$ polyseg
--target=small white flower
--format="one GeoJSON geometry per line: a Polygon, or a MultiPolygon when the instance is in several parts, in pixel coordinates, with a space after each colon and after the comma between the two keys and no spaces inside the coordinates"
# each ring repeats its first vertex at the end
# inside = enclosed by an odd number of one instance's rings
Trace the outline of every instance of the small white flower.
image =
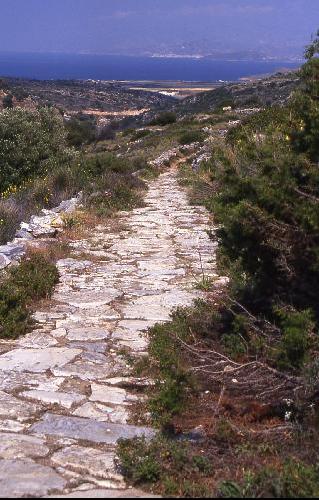
{"type": "Polygon", "coordinates": [[[292,412],[288,412],[288,410],[285,414],[285,420],[286,422],[290,421],[292,414],[292,412]]]}
{"type": "Polygon", "coordinates": [[[290,407],[291,407],[293,403],[293,400],[291,399],[285,399],[283,400],[289,408],[290,407]]]}

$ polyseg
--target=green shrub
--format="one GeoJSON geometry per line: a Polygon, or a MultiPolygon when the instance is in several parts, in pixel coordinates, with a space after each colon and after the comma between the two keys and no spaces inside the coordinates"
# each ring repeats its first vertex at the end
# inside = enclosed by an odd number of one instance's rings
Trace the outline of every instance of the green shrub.
{"type": "Polygon", "coordinates": [[[95,179],[86,188],[87,203],[89,207],[94,209],[98,216],[107,216],[118,210],[129,210],[142,204],[141,190],[146,188],[144,183],[136,177],[127,172],[133,171],[133,165],[119,162],[114,162],[110,169],[106,168],[105,172],[95,179]]]}
{"type": "Polygon", "coordinates": [[[4,96],[2,102],[4,110],[5,109],[12,109],[13,107],[13,96],[10,94],[6,94],[8,95],[4,96]]]}
{"type": "Polygon", "coordinates": [[[0,200],[0,242],[5,243],[13,237],[21,221],[27,221],[31,215],[38,213],[43,207],[48,208],[56,207],[62,201],[70,198],[82,191],[88,207],[94,209],[102,216],[107,216],[117,210],[126,210],[142,204],[141,191],[145,189],[145,183],[132,173],[144,168],[147,173],[149,169],[145,159],[137,157],[131,161],[122,158],[118,158],[108,153],[102,153],[93,155],[83,155],[77,154],[74,160],[56,167],[51,172],[23,183],[19,188],[8,189],[3,200],[0,200]]]}
{"type": "Polygon", "coordinates": [[[313,162],[318,162],[319,158],[319,142],[318,138],[319,122],[319,105],[318,101],[319,81],[319,30],[312,42],[307,48],[305,53],[306,63],[301,69],[300,74],[302,85],[294,100],[293,105],[298,114],[299,120],[298,126],[294,128],[292,136],[293,143],[297,151],[307,154],[313,162]]]}
{"type": "Polygon", "coordinates": [[[175,113],[173,112],[161,112],[156,118],[150,122],[150,125],[156,126],[156,125],[160,126],[164,126],[175,123],[177,121],[177,117],[175,113]]]}
{"type": "Polygon", "coordinates": [[[144,438],[135,438],[131,440],[122,440],[118,442],[117,454],[120,460],[121,466],[126,477],[135,484],[148,483],[154,483],[160,479],[161,471],[157,458],[157,451],[154,446],[150,446],[144,438]]]}
{"type": "Polygon", "coordinates": [[[158,324],[149,330],[149,352],[150,364],[154,370],[153,375],[156,379],[156,386],[150,395],[149,406],[153,418],[155,422],[165,427],[171,420],[172,416],[180,413],[183,409],[187,391],[191,385],[191,381],[182,357],[178,338],[186,340],[189,334],[187,327],[187,317],[182,310],[177,310],[173,316],[173,321],[163,324],[158,324]]]}
{"type": "Polygon", "coordinates": [[[313,313],[309,310],[298,312],[277,311],[280,319],[283,334],[278,351],[278,362],[281,367],[286,368],[293,368],[300,369],[303,365],[305,361],[306,355],[310,345],[310,336],[313,331],[315,325],[313,319],[313,313]]]}
{"type": "Polygon", "coordinates": [[[228,353],[233,359],[237,359],[246,354],[247,350],[245,344],[242,339],[238,335],[234,334],[227,334],[222,337],[222,343],[226,353],[228,353]]]}
{"type": "Polygon", "coordinates": [[[19,108],[4,110],[0,115],[0,181],[1,191],[5,192],[13,186],[19,185],[24,181],[51,171],[60,164],[69,159],[70,154],[66,147],[66,134],[61,116],[57,111],[47,108],[40,109],[36,112],[30,112],[19,108]]]}
{"type": "MultiPolygon", "coordinates": [[[[220,98],[218,101],[218,105],[216,106],[215,107],[215,111],[216,113],[220,113],[224,112],[222,108],[226,108],[230,107],[234,109],[236,106],[236,104],[232,96],[230,94],[228,97],[226,92],[225,95],[225,96],[220,98]]],[[[223,92],[222,88],[221,91],[222,92],[223,92]]]]}
{"type": "Polygon", "coordinates": [[[0,338],[4,339],[17,338],[21,335],[26,333],[31,325],[31,320],[29,312],[26,306],[25,298],[20,289],[13,288],[13,287],[9,281],[6,283],[0,283],[0,338]]]}
{"type": "Polygon", "coordinates": [[[315,393],[317,389],[319,382],[319,358],[316,356],[309,364],[304,371],[304,374],[307,387],[309,393],[315,393]]]}
{"type": "Polygon", "coordinates": [[[131,142],[134,142],[140,139],[142,139],[150,135],[151,133],[151,131],[147,129],[140,129],[142,130],[138,130],[133,133],[131,138],[131,142]]]}
{"type": "Polygon", "coordinates": [[[217,423],[215,431],[215,436],[217,440],[228,444],[234,444],[239,442],[240,441],[240,437],[239,433],[235,430],[229,421],[225,419],[220,419],[217,423]]]}
{"type": "Polygon", "coordinates": [[[38,188],[40,197],[43,201],[43,195],[49,196],[49,205],[52,206],[53,200],[57,203],[76,194],[80,191],[83,191],[85,203],[87,207],[94,210],[99,216],[107,216],[117,210],[127,210],[133,207],[141,204],[141,190],[145,189],[145,184],[136,176],[131,175],[138,169],[145,167],[145,161],[138,158],[132,161],[128,161],[122,158],[118,158],[108,153],[100,153],[93,155],[85,155],[81,156],[65,168],[58,168],[52,175],[38,181],[39,186],[38,188]],[[42,195],[41,189],[43,185],[44,190],[42,195]]]}
{"type": "Polygon", "coordinates": [[[70,214],[65,214],[62,216],[63,226],[66,229],[72,229],[79,225],[79,220],[76,214],[72,213],[70,214]]]}
{"type": "Polygon", "coordinates": [[[59,275],[56,266],[48,261],[45,257],[40,254],[34,254],[22,260],[18,266],[12,268],[9,273],[9,280],[14,289],[18,289],[28,302],[35,300],[39,300],[50,296],[55,286],[59,280],[59,275]]]}
{"type": "Polygon", "coordinates": [[[54,197],[59,199],[54,203],[58,204],[60,200],[70,198],[77,194],[83,187],[84,182],[83,179],[84,176],[77,163],[75,165],[64,167],[59,168],[53,172],[49,179],[47,179],[47,183],[49,186],[54,197]]]}
{"type": "Polygon", "coordinates": [[[301,71],[302,84],[297,93],[286,106],[275,106],[243,119],[239,125],[230,129],[225,143],[216,146],[204,172],[199,172],[193,183],[193,196],[213,212],[215,221],[219,226],[216,234],[219,240],[218,259],[221,270],[230,276],[229,293],[232,301],[224,312],[222,343],[228,354],[236,358],[258,355],[285,370],[301,370],[316,350],[315,332],[319,323],[319,185],[318,108],[319,38],[313,41],[307,54],[308,61],[301,71]],[[205,192],[200,181],[203,177],[207,184],[207,175],[212,190],[205,192]],[[279,310],[292,312],[285,316],[275,313],[279,310]]]}
{"type": "Polygon", "coordinates": [[[67,140],[69,145],[73,146],[78,148],[86,144],[90,144],[96,140],[96,128],[95,123],[90,120],[81,117],[77,118],[75,117],[70,120],[66,122],[65,126],[67,131],[67,140]]]}
{"type": "Polygon", "coordinates": [[[192,130],[194,131],[189,131],[185,132],[181,135],[179,139],[179,143],[182,145],[187,145],[198,142],[202,142],[203,141],[205,136],[204,136],[203,132],[196,130],[192,130]]]}
{"type": "Polygon", "coordinates": [[[280,470],[271,467],[265,468],[256,473],[247,473],[242,483],[240,484],[230,481],[223,482],[220,486],[220,495],[225,498],[317,498],[319,494],[319,471],[317,466],[310,466],[294,460],[288,460],[280,470]]]}
{"type": "Polygon", "coordinates": [[[122,131],[122,136],[125,137],[129,136],[130,135],[134,134],[135,130],[134,128],[128,128],[122,131]]]}
{"type": "MultiPolygon", "coordinates": [[[[219,250],[219,260],[231,276],[231,291],[236,302],[241,304],[263,323],[263,317],[283,328],[274,313],[274,307],[287,305],[298,311],[309,309],[314,311],[315,318],[319,318],[318,298],[319,290],[319,244],[317,235],[319,231],[319,205],[309,197],[299,193],[310,193],[318,197],[318,168],[302,155],[297,155],[293,149],[285,128],[289,120],[289,110],[278,110],[274,109],[253,117],[231,133],[230,145],[213,155],[209,169],[215,188],[215,192],[206,206],[211,208],[220,227],[217,232],[220,243],[219,250]]],[[[282,349],[291,351],[286,362],[301,366],[307,344],[296,331],[288,333],[283,331],[282,349]],[[295,349],[301,353],[295,358],[289,343],[298,343],[295,349]]]]}
{"type": "Polygon", "coordinates": [[[32,325],[31,312],[30,306],[33,301],[48,298],[52,293],[54,288],[58,281],[59,277],[58,272],[55,266],[42,256],[35,254],[28,258],[23,259],[19,265],[10,269],[2,278],[0,284],[0,338],[10,338],[14,339],[26,333],[32,325]]]}
{"type": "Polygon", "coordinates": [[[128,481],[135,486],[146,486],[165,496],[178,496],[186,498],[201,497],[211,497],[211,491],[203,483],[204,476],[210,474],[211,470],[210,461],[203,455],[197,456],[188,443],[173,441],[159,435],[149,442],[144,438],[135,438],[131,440],[122,440],[118,442],[117,453],[121,470],[128,481]]]}
{"type": "Polygon", "coordinates": [[[32,193],[32,203],[35,208],[35,212],[37,212],[42,208],[48,208],[54,205],[52,203],[52,198],[53,192],[51,191],[49,183],[47,177],[43,178],[39,178],[34,180],[31,187],[30,185],[30,190],[32,193]]]}
{"type": "Polygon", "coordinates": [[[218,310],[212,309],[209,303],[198,300],[192,308],[179,308],[173,312],[171,321],[163,324],[157,324],[148,330],[149,342],[148,359],[143,358],[142,362],[138,364],[138,375],[151,376],[155,381],[155,385],[149,392],[148,405],[154,424],[165,428],[169,427],[173,417],[181,414],[185,409],[188,398],[196,389],[196,380],[190,369],[192,365],[188,352],[183,347],[182,342],[193,344],[194,338],[191,332],[196,332],[196,339],[204,342],[219,339],[225,331],[220,330],[222,323],[218,310]]]}

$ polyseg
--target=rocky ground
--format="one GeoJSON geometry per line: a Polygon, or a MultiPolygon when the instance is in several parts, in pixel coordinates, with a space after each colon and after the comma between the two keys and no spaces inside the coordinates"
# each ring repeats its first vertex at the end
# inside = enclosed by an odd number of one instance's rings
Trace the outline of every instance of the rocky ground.
{"type": "Polygon", "coordinates": [[[212,225],[204,208],[189,206],[186,194],[178,184],[176,170],[172,168],[151,182],[145,200],[145,207],[136,209],[130,213],[122,212],[116,222],[93,228],[89,237],[71,242],[71,257],[58,262],[61,279],[51,303],[36,313],[37,327],[33,332],[13,343],[2,341],[0,345],[0,476],[1,496],[18,497],[68,496],[73,497],[142,497],[143,493],[128,489],[114,463],[117,439],[141,435],[151,436],[154,431],[148,428],[138,427],[128,424],[130,407],[139,397],[137,387],[144,382],[132,379],[127,353],[136,357],[148,348],[144,331],[156,322],[168,320],[173,307],[190,305],[202,293],[193,286],[206,276],[214,274],[214,252],[216,244],[208,236],[206,232],[212,225]]]}

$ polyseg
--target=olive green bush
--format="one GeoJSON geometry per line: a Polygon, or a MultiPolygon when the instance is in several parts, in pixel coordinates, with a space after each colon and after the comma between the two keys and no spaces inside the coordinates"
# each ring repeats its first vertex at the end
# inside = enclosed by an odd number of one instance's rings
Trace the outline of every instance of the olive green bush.
{"type": "Polygon", "coordinates": [[[217,236],[219,240],[218,260],[221,270],[230,276],[229,293],[232,302],[226,304],[223,317],[225,331],[221,338],[223,347],[229,355],[236,359],[253,356],[264,356],[268,362],[285,370],[300,371],[317,351],[318,343],[317,338],[319,319],[319,174],[318,166],[319,152],[318,64],[319,35],[306,51],[307,61],[301,70],[301,87],[284,107],[274,106],[243,119],[239,125],[230,129],[225,142],[216,143],[210,162],[202,167],[202,172],[190,181],[193,186],[193,197],[212,211],[218,225],[217,236]],[[210,190],[203,189],[200,178],[204,179],[210,190]],[[257,334],[263,330],[265,335],[257,334]]]}
{"type": "Polygon", "coordinates": [[[172,124],[176,122],[177,121],[177,117],[175,113],[169,111],[165,111],[156,116],[150,123],[150,125],[156,126],[156,125],[160,126],[164,126],[172,124]]]}
{"type": "Polygon", "coordinates": [[[314,465],[310,466],[301,462],[294,460],[288,460],[280,470],[274,467],[264,467],[257,473],[247,472],[243,481],[239,484],[233,481],[226,481],[221,484],[219,490],[220,497],[225,498],[317,498],[319,494],[319,473],[318,466],[314,465]]]}
{"type": "Polygon", "coordinates": [[[126,478],[132,485],[145,487],[160,494],[164,497],[205,498],[211,498],[212,492],[210,488],[206,486],[204,481],[211,472],[211,465],[209,460],[206,456],[195,451],[189,443],[174,441],[162,435],[158,435],[149,441],[144,438],[135,438],[131,440],[119,440],[117,452],[120,468],[126,478]]]}
{"type": "Polygon", "coordinates": [[[14,339],[28,332],[33,323],[31,315],[32,311],[32,303],[37,300],[49,298],[59,280],[59,275],[55,265],[41,255],[36,254],[23,259],[19,265],[11,268],[7,273],[0,278],[0,338],[9,339],[14,339]]]}
{"type": "Polygon", "coordinates": [[[203,141],[205,136],[204,135],[200,130],[192,130],[185,132],[181,135],[179,139],[179,143],[182,145],[188,145],[192,143],[198,142],[202,142],[203,141]]]}
{"type": "Polygon", "coordinates": [[[67,149],[66,138],[66,133],[61,115],[55,110],[48,108],[42,108],[35,112],[31,112],[18,108],[4,110],[0,115],[0,184],[2,193],[8,191],[10,194],[10,189],[20,185],[25,181],[52,171],[59,165],[69,158],[70,153],[67,149]]]}

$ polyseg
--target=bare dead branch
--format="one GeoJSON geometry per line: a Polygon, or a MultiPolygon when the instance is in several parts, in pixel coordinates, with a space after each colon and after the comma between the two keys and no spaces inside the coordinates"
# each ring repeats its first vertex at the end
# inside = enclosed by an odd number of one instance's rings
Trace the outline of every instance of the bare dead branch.
{"type": "Polygon", "coordinates": [[[304,192],[297,188],[295,188],[294,191],[301,196],[311,200],[312,201],[316,203],[319,203],[319,198],[318,198],[315,196],[304,192]]]}

